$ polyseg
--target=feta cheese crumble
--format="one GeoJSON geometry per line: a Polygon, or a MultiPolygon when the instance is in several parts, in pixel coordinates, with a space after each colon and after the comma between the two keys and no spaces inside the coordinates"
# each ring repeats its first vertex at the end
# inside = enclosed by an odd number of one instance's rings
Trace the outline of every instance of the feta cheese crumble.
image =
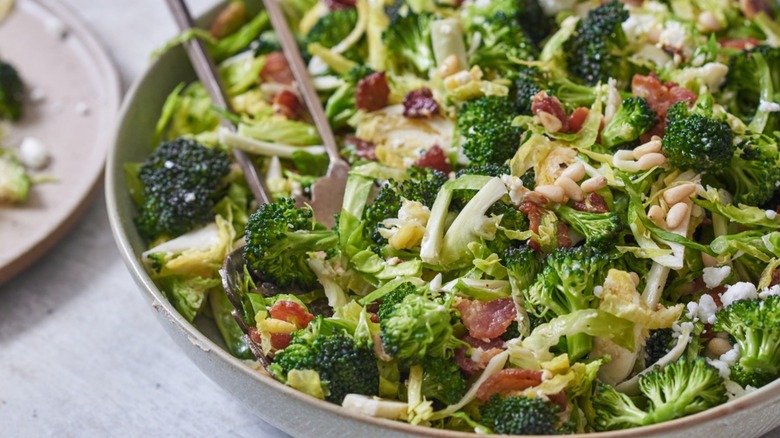
{"type": "Polygon", "coordinates": [[[724,307],[727,307],[737,301],[744,299],[754,299],[758,298],[758,293],[754,284],[746,282],[739,282],[727,287],[729,288],[721,295],[721,301],[724,307]]]}
{"type": "Polygon", "coordinates": [[[23,165],[31,169],[36,170],[43,169],[49,161],[50,157],[48,149],[44,143],[33,137],[25,137],[22,142],[19,148],[19,159],[23,165]]]}
{"type": "Polygon", "coordinates": [[[723,266],[715,267],[705,267],[703,270],[703,280],[707,288],[711,289],[716,287],[722,284],[725,279],[730,275],[731,271],[731,266],[723,266]]]}

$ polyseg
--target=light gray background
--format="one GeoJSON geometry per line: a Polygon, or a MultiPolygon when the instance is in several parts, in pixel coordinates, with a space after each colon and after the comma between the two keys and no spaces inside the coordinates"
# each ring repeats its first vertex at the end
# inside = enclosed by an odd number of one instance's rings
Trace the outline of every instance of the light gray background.
{"type": "MultiPolygon", "coordinates": [[[[109,229],[104,196],[100,193],[79,225],[49,254],[24,273],[0,288],[0,436],[15,437],[76,436],[193,436],[282,437],[287,436],[261,420],[202,374],[167,336],[154,318],[148,302],[142,298],[119,256],[109,229]]],[[[163,0],[137,0],[122,2],[107,0],[62,0],[92,28],[107,49],[119,69],[125,91],[147,65],[150,52],[176,33],[163,0]]],[[[189,0],[193,12],[202,12],[215,2],[211,0],[189,0]]],[[[776,431],[764,437],[780,438],[780,432],[776,431]]]]}

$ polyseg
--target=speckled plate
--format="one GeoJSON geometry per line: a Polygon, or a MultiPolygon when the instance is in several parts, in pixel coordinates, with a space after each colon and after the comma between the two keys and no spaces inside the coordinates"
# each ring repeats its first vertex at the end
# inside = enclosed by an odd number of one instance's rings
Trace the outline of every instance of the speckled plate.
{"type": "MultiPolygon", "coordinates": [[[[477,435],[412,426],[397,422],[364,416],[298,392],[267,376],[250,363],[232,357],[226,350],[214,323],[206,318],[198,318],[193,325],[182,317],[148,276],[140,260],[144,245],[133,224],[136,211],[128,193],[123,173],[123,162],[143,160],[151,146],[155,124],[166,96],[181,82],[193,80],[194,74],[182,49],[177,47],[159,58],[133,86],[122,107],[121,118],[107,162],[106,189],[109,216],[116,242],[127,265],[144,296],[168,333],[203,372],[268,422],[295,436],[324,438],[365,437],[375,438],[413,436],[456,438],[473,438],[477,435]]],[[[737,400],[699,414],[654,426],[615,432],[577,435],[584,438],[670,437],[683,438],[699,437],[716,438],[736,437],[745,438],[758,437],[780,424],[780,380],[737,400]]],[[[225,431],[230,431],[230,424],[225,424],[225,431]]]]}
{"type": "Polygon", "coordinates": [[[11,134],[2,144],[17,145],[24,137],[31,136],[40,140],[48,147],[52,158],[49,166],[40,173],[53,177],[55,181],[36,185],[31,189],[29,201],[19,206],[0,205],[0,283],[4,282],[39,258],[62,237],[85,209],[100,180],[121,94],[118,76],[109,58],[90,31],[66,8],[51,0],[17,0],[14,8],[8,17],[0,23],[0,56],[17,68],[28,86],[28,94],[37,95],[36,101],[28,101],[23,119],[12,127],[11,134]]]}

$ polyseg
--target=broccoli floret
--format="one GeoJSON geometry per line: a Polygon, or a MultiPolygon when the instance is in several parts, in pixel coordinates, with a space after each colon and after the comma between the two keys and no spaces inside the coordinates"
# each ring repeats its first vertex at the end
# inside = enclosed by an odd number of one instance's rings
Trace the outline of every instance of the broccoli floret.
{"type": "Polygon", "coordinates": [[[504,265],[507,269],[508,276],[513,289],[517,292],[523,292],[532,285],[537,275],[541,270],[543,265],[540,256],[530,247],[524,244],[524,246],[509,248],[503,255],[502,260],[504,265]]]}
{"type": "Polygon", "coordinates": [[[10,154],[4,153],[0,148],[0,205],[4,203],[10,203],[23,202],[27,199],[31,182],[23,165],[14,157],[10,154]]]}
{"type": "Polygon", "coordinates": [[[328,230],[321,224],[313,220],[313,212],[309,207],[301,208],[295,207],[295,200],[284,198],[272,203],[262,205],[256,212],[251,215],[246,226],[244,256],[247,266],[263,278],[280,287],[297,286],[308,290],[317,284],[317,278],[308,263],[310,252],[324,251],[329,252],[335,249],[338,243],[338,235],[328,230]]]}
{"type": "Polygon", "coordinates": [[[495,96],[491,97],[481,97],[465,103],[458,115],[457,124],[459,130],[466,140],[462,147],[464,153],[474,166],[488,164],[505,165],[506,161],[513,157],[519,147],[522,132],[520,128],[512,126],[511,123],[516,116],[514,106],[507,98],[495,96]]]}
{"type": "Polygon", "coordinates": [[[388,69],[397,73],[411,72],[426,76],[429,70],[435,66],[435,61],[431,43],[431,25],[435,18],[434,14],[426,13],[418,14],[410,11],[407,15],[396,17],[382,35],[383,44],[387,49],[387,57],[388,69]]]}
{"type": "Polygon", "coordinates": [[[586,238],[586,243],[590,246],[606,250],[614,246],[620,234],[624,227],[622,222],[616,212],[596,213],[576,210],[567,206],[561,206],[556,210],[557,216],[586,238]]]}
{"type": "Polygon", "coordinates": [[[520,0],[516,2],[518,9],[516,17],[521,26],[525,32],[529,40],[534,44],[536,48],[539,48],[544,40],[553,32],[554,20],[545,14],[537,0],[520,0]]]}
{"type": "Polygon", "coordinates": [[[599,384],[592,399],[595,410],[594,426],[598,431],[623,429],[660,423],[700,412],[728,401],[723,379],[716,369],[700,358],[690,359],[683,357],[676,362],[662,367],[657,367],[639,378],[639,388],[647,405],[647,409],[641,409],[626,395],[618,392],[611,385],[599,384]]]}
{"type": "Polygon", "coordinates": [[[318,334],[308,343],[306,337],[294,337],[293,344],[275,354],[272,371],[284,380],[291,370],[315,370],[319,375],[322,383],[327,389],[325,398],[330,402],[340,404],[346,395],[351,393],[371,396],[378,395],[379,387],[379,371],[373,351],[367,347],[358,347],[355,343],[354,339],[343,332],[336,332],[332,334],[318,334]]]}
{"type": "MultiPolygon", "coordinates": [[[[526,231],[529,227],[529,222],[527,216],[512,205],[499,201],[494,204],[487,212],[487,216],[501,217],[499,224],[501,228],[516,231],[526,231]]],[[[494,238],[485,242],[488,249],[497,254],[503,254],[508,248],[519,245],[519,241],[510,239],[500,228],[496,233],[494,238]]]]}
{"type": "Polygon", "coordinates": [[[467,383],[458,365],[452,361],[442,357],[425,357],[422,362],[423,371],[422,392],[423,396],[429,399],[435,399],[445,405],[451,405],[456,403],[461,400],[465,393],[467,388],[467,383]]]}
{"type": "Polygon", "coordinates": [[[25,86],[18,72],[12,65],[0,60],[0,120],[6,119],[17,120],[22,117],[24,106],[25,86]]]}
{"type": "Polygon", "coordinates": [[[431,208],[441,187],[448,179],[447,175],[434,169],[413,166],[407,170],[408,178],[401,182],[390,179],[379,193],[373,203],[366,208],[363,216],[365,236],[378,245],[385,243],[386,239],[380,235],[379,229],[383,227],[382,222],[387,219],[396,218],[403,203],[403,199],[419,202],[427,207],[431,208]]]}
{"type": "MultiPolygon", "coordinates": [[[[337,9],[321,17],[309,31],[306,36],[306,45],[317,43],[326,48],[331,48],[335,46],[345,39],[352,31],[356,25],[358,20],[357,10],[353,8],[346,9],[337,9]]],[[[355,45],[342,54],[346,57],[354,61],[362,61],[359,45],[355,45]]]]}
{"type": "Polygon", "coordinates": [[[273,52],[277,52],[282,50],[280,43],[274,31],[265,31],[258,36],[250,45],[249,48],[254,51],[254,55],[257,56],[265,55],[273,52]]]}
{"type": "Polygon", "coordinates": [[[780,371],[780,330],[777,325],[780,315],[780,296],[771,296],[764,300],[739,300],[717,312],[715,330],[727,332],[739,346],[741,356],[737,364],[732,367],[731,379],[743,385],[758,387],[765,385],[775,379],[780,371]]]}
{"type": "Polygon", "coordinates": [[[750,123],[752,128],[764,133],[780,130],[780,117],[777,113],[761,111],[759,107],[762,100],[777,102],[780,98],[780,49],[767,46],[760,46],[750,50],[744,50],[731,57],[725,83],[721,90],[719,102],[723,103],[730,113],[734,114],[746,123],[750,123]],[[753,122],[761,122],[762,126],[752,126],[753,122]]]}
{"type": "Polygon", "coordinates": [[[564,51],[568,72],[590,85],[594,85],[600,82],[606,83],[609,78],[614,78],[624,83],[631,71],[627,67],[626,57],[621,53],[628,43],[621,24],[628,19],[629,14],[624,5],[616,0],[612,0],[599,6],[588,13],[587,17],[578,21],[574,34],[564,43],[564,51]]]}
{"type": "MultiPolygon", "coordinates": [[[[577,310],[589,309],[596,298],[593,293],[594,287],[602,285],[612,262],[607,253],[585,246],[571,248],[558,248],[546,258],[541,274],[537,276],[533,284],[525,291],[526,307],[532,317],[546,321],[556,316],[565,315],[577,310]]],[[[592,339],[584,334],[577,334],[567,338],[567,349],[571,360],[576,360],[588,353],[592,347],[592,339]]]]}
{"type": "Polygon", "coordinates": [[[328,99],[325,106],[325,112],[334,127],[338,129],[347,125],[347,121],[357,112],[355,100],[355,94],[358,81],[375,72],[369,66],[359,65],[350,70],[341,77],[342,83],[333,93],[328,99]]]}
{"type": "Polygon", "coordinates": [[[548,87],[548,81],[542,72],[536,67],[520,68],[517,74],[515,82],[515,109],[520,114],[527,115],[531,115],[532,98],[541,91],[546,91],[548,87]]]}
{"type": "Polygon", "coordinates": [[[389,317],[404,299],[408,295],[416,293],[416,288],[411,282],[406,282],[395,288],[395,289],[384,296],[377,312],[377,316],[379,317],[380,321],[389,317]]]}
{"type": "Polygon", "coordinates": [[[777,144],[766,136],[758,135],[747,137],[739,146],[738,151],[732,159],[729,165],[721,171],[722,181],[733,196],[733,201],[738,204],[745,204],[753,206],[761,206],[771,199],[776,189],[780,174],[780,169],[777,164],[780,160],[777,144]]]}
{"type": "Polygon", "coordinates": [[[655,363],[669,352],[673,341],[673,330],[669,328],[664,329],[650,330],[650,336],[646,339],[644,348],[645,358],[645,362],[647,365],[651,365],[655,363]]]}
{"type": "Polygon", "coordinates": [[[692,110],[688,109],[686,102],[682,101],[674,104],[668,111],[665,132],[662,142],[663,149],[671,165],[681,169],[693,169],[698,172],[710,172],[717,173],[728,167],[728,163],[734,153],[733,134],[728,124],[723,120],[714,116],[710,106],[706,103],[702,105],[697,104],[692,110]]]}
{"type": "Polygon", "coordinates": [[[656,112],[650,107],[646,99],[639,97],[632,97],[624,100],[618,110],[610,121],[605,126],[601,133],[602,144],[607,147],[611,148],[620,144],[627,143],[636,140],[643,134],[658,123],[656,116],[656,112]]]}
{"type": "Polygon", "coordinates": [[[488,17],[479,23],[475,23],[468,29],[469,33],[479,32],[481,36],[481,43],[468,60],[471,66],[477,65],[484,70],[493,72],[502,75],[517,68],[517,64],[510,59],[531,60],[536,56],[533,46],[529,42],[518,22],[511,16],[500,12],[495,15],[488,17]]]}
{"type": "Polygon", "coordinates": [[[381,335],[385,350],[389,355],[408,365],[413,365],[421,362],[425,356],[438,357],[444,356],[448,344],[453,335],[453,328],[451,324],[450,312],[447,305],[436,302],[423,295],[409,294],[396,306],[394,311],[386,315],[384,319],[380,319],[381,335]]]}
{"type": "Polygon", "coordinates": [[[500,177],[503,175],[509,175],[511,171],[508,165],[502,164],[485,164],[481,165],[472,165],[457,171],[455,175],[456,179],[464,175],[479,175],[495,177],[500,177]]]}
{"type": "Polygon", "coordinates": [[[161,236],[175,237],[189,231],[197,226],[212,221],[214,217],[213,208],[221,196],[225,178],[230,173],[230,162],[226,153],[218,149],[208,148],[191,140],[181,138],[163,143],[148,157],[140,169],[139,177],[144,187],[144,202],[135,221],[139,231],[143,236],[151,240],[161,236]]]}
{"type": "Polygon", "coordinates": [[[559,435],[558,420],[557,414],[560,409],[550,402],[537,398],[531,398],[519,396],[502,397],[496,394],[479,408],[482,419],[482,423],[489,427],[496,433],[512,435],[559,435]]]}

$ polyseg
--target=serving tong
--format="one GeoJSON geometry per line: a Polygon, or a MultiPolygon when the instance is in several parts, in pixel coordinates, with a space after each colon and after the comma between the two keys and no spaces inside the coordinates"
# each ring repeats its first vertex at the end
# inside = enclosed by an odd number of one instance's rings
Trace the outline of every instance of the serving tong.
{"type": "MultiPolygon", "coordinates": [[[[277,0],[262,0],[265,8],[296,82],[299,91],[319,133],[329,159],[327,174],[319,179],[311,186],[311,200],[302,196],[296,197],[297,206],[310,205],[320,222],[329,227],[335,224],[335,215],[341,209],[349,166],[340,156],[333,132],[291,31],[277,0]]],[[[242,287],[244,270],[243,246],[231,252],[225,259],[221,273],[223,286],[233,307],[231,314],[244,334],[244,339],[250,350],[266,370],[271,363],[261,347],[251,336],[254,315],[248,315],[246,309],[251,309],[251,304],[242,287]]],[[[232,113],[232,106],[212,60],[202,40],[194,38],[183,44],[199,79],[203,84],[214,104],[232,113]]],[[[243,151],[233,150],[234,154],[259,205],[270,202],[270,197],[249,158],[243,151]]],[[[166,0],[181,32],[194,28],[194,22],[184,0],[166,0]]],[[[222,117],[219,123],[234,133],[237,127],[230,121],[222,117]]]]}

